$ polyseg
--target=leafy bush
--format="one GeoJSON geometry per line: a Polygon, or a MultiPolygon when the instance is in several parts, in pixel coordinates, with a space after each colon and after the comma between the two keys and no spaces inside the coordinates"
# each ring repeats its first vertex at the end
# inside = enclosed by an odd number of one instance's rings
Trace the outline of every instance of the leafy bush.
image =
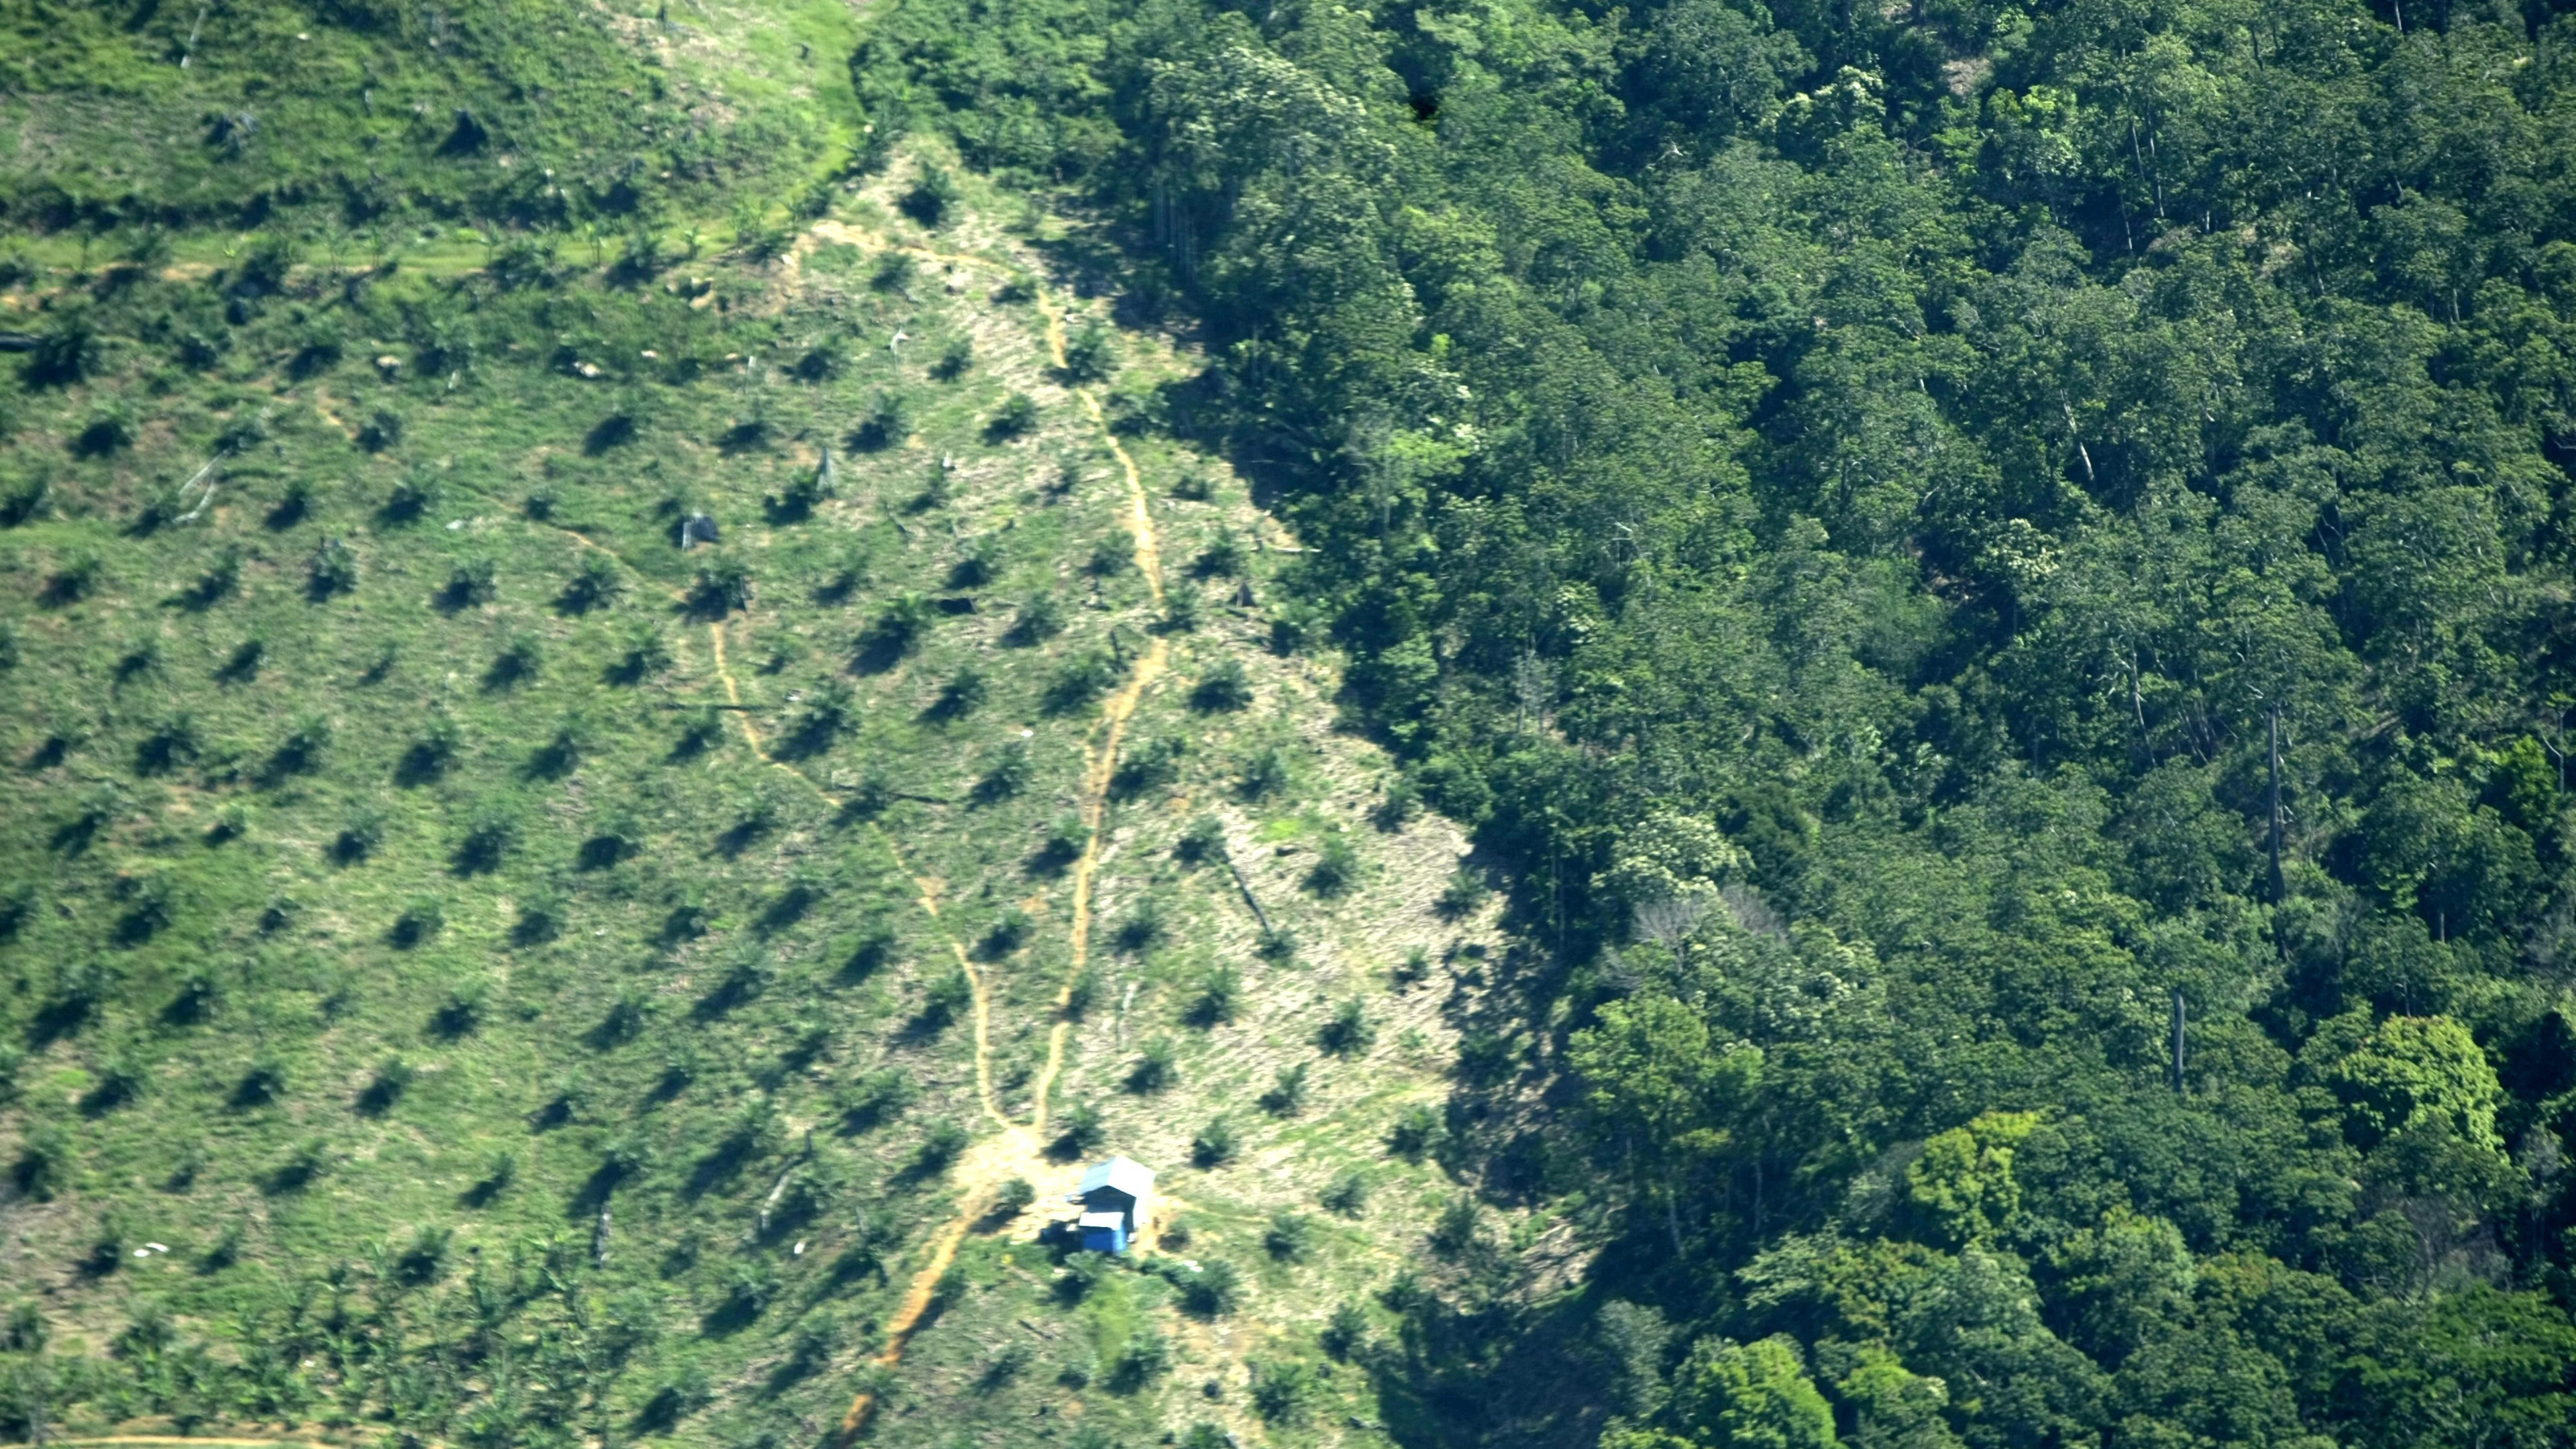
{"type": "Polygon", "coordinates": [[[359,581],[357,555],[345,542],[335,537],[323,541],[311,558],[307,567],[307,594],[316,602],[355,592],[359,581]]]}
{"type": "Polygon", "coordinates": [[[1274,745],[1255,750],[1243,760],[1237,780],[1237,795],[1248,804],[1264,802],[1284,792],[1288,785],[1290,773],[1285,751],[1274,745]]]}
{"type": "Polygon", "coordinates": [[[545,647],[536,635],[523,631],[514,633],[506,640],[485,672],[484,684],[487,689],[498,691],[512,689],[535,680],[542,671],[545,647]]]}
{"type": "Polygon", "coordinates": [[[1095,1152],[1105,1139],[1105,1126],[1098,1108],[1088,1102],[1078,1104],[1061,1119],[1057,1138],[1050,1148],[1054,1155],[1065,1158],[1084,1158],[1095,1152]]]}
{"type": "Polygon", "coordinates": [[[1054,637],[1064,631],[1065,621],[1062,606],[1052,592],[1040,591],[1022,604],[1011,627],[1004,636],[1004,642],[1015,647],[1029,647],[1054,637]]]}
{"type": "Polygon", "coordinates": [[[885,1068],[861,1077],[837,1096],[836,1105],[845,1131],[861,1132],[873,1129],[899,1116],[918,1098],[920,1089],[910,1075],[897,1068],[885,1068]]]}
{"type": "Polygon", "coordinates": [[[1474,1197],[1461,1194],[1444,1206],[1429,1235],[1429,1241],[1434,1251],[1444,1257],[1457,1257],[1476,1244],[1480,1235],[1482,1216],[1474,1197]]]}
{"type": "Polygon", "coordinates": [[[1042,708],[1050,715],[1060,716],[1073,713],[1093,703],[1116,686],[1124,671],[1107,651],[1086,650],[1068,659],[1046,685],[1042,695],[1042,708]]]}
{"type": "Polygon", "coordinates": [[[1181,1296],[1185,1308],[1195,1316],[1206,1318],[1229,1316],[1240,1307],[1242,1292],[1242,1274],[1232,1263],[1221,1259],[1211,1259],[1199,1271],[1180,1281],[1181,1296]]]}
{"type": "Polygon", "coordinates": [[[1326,899],[1338,899],[1348,894],[1358,883],[1361,867],[1357,850],[1343,833],[1337,830],[1326,834],[1318,849],[1317,859],[1305,874],[1304,885],[1311,892],[1326,899]]]}
{"type": "Polygon", "coordinates": [[[977,942],[977,954],[987,960],[997,960],[1018,950],[1027,943],[1034,931],[1034,922],[1025,912],[1013,907],[1002,914],[977,942]]]}
{"type": "Polygon", "coordinates": [[[1172,1365],[1172,1350],[1168,1339],[1159,1331],[1148,1328],[1136,1332],[1119,1352],[1106,1375],[1106,1381],[1113,1392],[1133,1394],[1140,1391],[1166,1374],[1172,1365]]]}
{"type": "Polygon", "coordinates": [[[937,1030],[952,1022],[971,1007],[974,999],[972,982],[963,968],[959,966],[937,977],[926,989],[917,1019],[926,1030],[937,1030]]]}
{"type": "Polygon", "coordinates": [[[1311,1218],[1291,1210],[1283,1209],[1273,1213],[1265,1229],[1263,1240],[1265,1251],[1275,1260],[1287,1263],[1302,1263],[1311,1256],[1315,1245],[1315,1224],[1311,1218]]]}
{"type": "Polygon", "coordinates": [[[1227,852],[1224,827],[1215,816],[1202,815],[1195,818],[1176,843],[1175,856],[1186,865],[1197,865],[1223,861],[1227,852]]]}
{"type": "Polygon", "coordinates": [[[1132,534],[1121,530],[1104,535],[1096,541],[1085,563],[1085,573],[1097,578],[1115,577],[1136,568],[1136,541],[1132,534]]]}
{"type": "Polygon", "coordinates": [[[604,553],[584,551],[574,576],[566,583],[558,598],[557,607],[567,614],[583,615],[612,606],[624,592],[625,586],[622,570],[616,562],[604,553]]]}
{"type": "Polygon", "coordinates": [[[1231,530],[1223,530],[1193,557],[1188,570],[1192,576],[1201,579],[1231,578],[1243,576],[1247,566],[1245,552],[1239,539],[1231,530]]]}
{"type": "Polygon", "coordinates": [[[985,432],[988,439],[998,443],[1023,437],[1034,431],[1039,421],[1039,408],[1035,401],[1025,393],[1013,392],[986,422],[985,432]]]}
{"type": "Polygon", "coordinates": [[[971,717],[986,701],[990,692],[987,678],[979,671],[969,666],[945,683],[938,694],[924,712],[926,718],[936,723],[951,723],[971,717]]]}
{"type": "Polygon", "coordinates": [[[1139,1056],[1131,1066],[1126,1079],[1129,1090],[1143,1094],[1158,1093],[1177,1083],[1177,1048],[1169,1038],[1157,1036],[1146,1041],[1140,1049],[1139,1056]]]}
{"type": "Polygon", "coordinates": [[[1034,765],[1028,745],[1022,740],[1007,741],[995,754],[992,762],[974,786],[972,795],[977,804],[990,805],[1014,798],[1025,791],[1034,774],[1034,765]]]}
{"type": "Polygon", "coordinates": [[[937,618],[936,610],[924,594],[906,591],[888,602],[857,640],[854,663],[862,673],[882,673],[915,652],[937,618]]]}
{"type": "Polygon", "coordinates": [[[724,557],[698,570],[687,592],[687,604],[693,614],[705,619],[720,619],[749,606],[753,596],[753,579],[748,565],[737,559],[724,557]]]}
{"type": "Polygon", "coordinates": [[[1209,969],[1200,979],[1197,990],[1184,1016],[1192,1025],[1207,1028],[1233,1021],[1242,1004],[1242,979],[1239,971],[1231,965],[1221,964],[1209,969]]]}
{"type": "Polygon", "coordinates": [[[1067,381],[1077,385],[1103,383],[1116,372],[1118,361],[1115,340],[1108,328],[1094,321],[1066,342],[1063,375],[1067,381]]]}
{"type": "Polygon", "coordinates": [[[1102,987],[1102,980],[1098,969],[1087,965],[1068,980],[1061,998],[1060,1013],[1066,1020],[1079,1021],[1085,1018],[1097,1001],[1102,987]]]}
{"type": "Polygon", "coordinates": [[[1343,1003],[1317,1033],[1318,1045],[1329,1054],[1341,1057],[1363,1055],[1375,1041],[1375,1030],[1368,1020],[1363,1002],[1354,998],[1343,1003]]]}
{"type": "Polygon", "coordinates": [[[1151,950],[1165,938],[1168,929],[1162,906],[1156,897],[1148,896],[1139,901],[1132,912],[1118,926],[1113,937],[1113,945],[1120,953],[1133,956],[1141,955],[1151,950]]]}
{"type": "Polygon", "coordinates": [[[494,801],[477,806],[452,856],[452,869],[460,876],[487,874],[498,869],[505,855],[517,841],[520,831],[520,822],[516,811],[505,803],[494,801]]]}
{"type": "Polygon", "coordinates": [[[1417,1104],[1404,1109],[1389,1132],[1387,1140],[1390,1152],[1409,1161],[1419,1162],[1428,1152],[1439,1136],[1441,1124],[1436,1113],[1426,1105],[1417,1104]]]}
{"type": "Polygon", "coordinates": [[[1256,1411],[1266,1424],[1293,1425],[1303,1421],[1318,1388],[1312,1367],[1302,1361],[1288,1360],[1256,1365],[1253,1370],[1251,1397],[1256,1411]]]}
{"type": "Polygon", "coordinates": [[[1122,800],[1134,798],[1171,787],[1178,779],[1187,753],[1187,739],[1179,734],[1158,737],[1129,752],[1113,774],[1110,783],[1113,796],[1122,800]]]}
{"type": "Polygon", "coordinates": [[[1287,1117],[1298,1115],[1304,1109],[1308,1087],[1309,1065],[1302,1061],[1279,1070],[1273,1084],[1258,1100],[1262,1109],[1274,1116],[1287,1117]]]}
{"type": "Polygon", "coordinates": [[[1227,1118],[1219,1117],[1202,1128],[1192,1139],[1192,1163],[1199,1168],[1210,1169],[1230,1162],[1239,1154],[1241,1143],[1239,1132],[1227,1118]]]}
{"type": "Polygon", "coordinates": [[[964,1128],[953,1122],[942,1121],[933,1125],[922,1140],[913,1160],[912,1169],[916,1174],[926,1176],[945,1171],[967,1147],[969,1139],[964,1128]]]}
{"type": "Polygon", "coordinates": [[[860,424],[849,435],[846,441],[855,452],[878,452],[901,444],[914,430],[910,403],[901,393],[882,392],[860,424]]]}
{"type": "Polygon", "coordinates": [[[435,897],[422,896],[412,900],[396,918],[388,932],[387,940],[398,949],[413,949],[437,935],[446,925],[442,903],[435,897]]]}
{"type": "Polygon", "coordinates": [[[961,194],[957,182],[945,169],[933,164],[923,163],[914,182],[899,198],[898,207],[904,215],[925,227],[936,228],[944,223],[958,204],[961,194]]]}
{"type": "Polygon", "coordinates": [[[417,1077],[417,1070],[401,1057],[397,1055],[388,1057],[379,1065],[356,1099],[355,1107],[364,1116],[380,1116],[391,1110],[407,1092],[417,1077]]]}
{"type": "Polygon", "coordinates": [[[1357,1218],[1365,1212],[1371,1185],[1366,1174],[1357,1169],[1350,1169],[1338,1175],[1319,1194],[1318,1201],[1328,1211],[1342,1217],[1357,1218]]]}

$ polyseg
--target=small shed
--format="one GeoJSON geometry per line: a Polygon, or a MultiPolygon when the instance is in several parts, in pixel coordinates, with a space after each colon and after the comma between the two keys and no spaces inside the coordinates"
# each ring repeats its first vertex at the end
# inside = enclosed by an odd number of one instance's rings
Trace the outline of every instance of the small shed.
{"type": "Polygon", "coordinates": [[[699,544],[713,544],[720,541],[720,530],[714,519],[702,511],[691,512],[679,529],[680,548],[685,552],[699,544]]]}
{"type": "Polygon", "coordinates": [[[1150,1197],[1156,1173],[1125,1156],[1115,1156],[1088,1169],[1072,1199],[1083,1207],[1078,1226],[1081,1244],[1084,1249],[1122,1255],[1150,1218],[1150,1197]]]}

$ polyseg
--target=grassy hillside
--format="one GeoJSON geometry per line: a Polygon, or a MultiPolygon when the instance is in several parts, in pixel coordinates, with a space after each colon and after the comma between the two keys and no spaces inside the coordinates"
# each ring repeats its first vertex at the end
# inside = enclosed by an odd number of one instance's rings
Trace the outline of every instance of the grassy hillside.
{"type": "Polygon", "coordinates": [[[1224,1429],[1364,1440],[1389,1413],[1351,1360],[1389,1282],[1493,1272],[1480,1247],[1508,1229],[1443,1188],[1433,1106],[1496,938],[1452,827],[1413,808],[1373,751],[1330,730],[1335,673],[1275,604],[1288,538],[1226,469],[1143,427],[1153,387],[1191,362],[1066,281],[1079,238],[918,151],[869,156],[824,13],[632,15],[514,4],[456,9],[439,47],[408,46],[415,11],[225,7],[175,66],[184,8],[27,20],[48,47],[9,100],[20,173],[86,199],[20,235],[0,327],[29,338],[0,392],[7,683],[0,1137],[10,1296],[0,1432],[233,1432],[447,1443],[812,1442],[862,1428],[886,1442],[1113,1442],[1224,1429]],[[706,97],[750,169],[621,213],[605,192],[570,194],[560,230],[486,212],[504,179],[626,128],[620,106],[491,119],[541,87],[598,98],[637,80],[706,97]],[[1084,1160],[1114,1149],[1161,1167],[1172,1203],[1157,1252],[1112,1268],[1042,1235],[1084,1160]],[[149,136],[232,85],[357,147],[204,157],[124,144],[86,105],[149,136]],[[301,72],[244,73],[303,46],[404,96],[456,93],[494,142],[369,133],[301,72]],[[361,217],[316,190],[384,156],[390,209],[361,217]],[[721,539],[679,546],[701,513],[721,539]]]}

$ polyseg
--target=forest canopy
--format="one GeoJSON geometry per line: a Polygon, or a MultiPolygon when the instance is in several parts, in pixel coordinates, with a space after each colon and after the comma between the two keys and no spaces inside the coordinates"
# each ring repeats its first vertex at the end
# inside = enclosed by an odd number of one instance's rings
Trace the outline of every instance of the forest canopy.
{"type": "Polygon", "coordinates": [[[1463,1059],[1442,1150],[1491,1199],[1562,1211],[1606,1243],[1576,1292],[1415,1302],[1401,1376],[1425,1441],[1678,1445],[2557,1444],[2571,1433],[2569,1119],[2576,905],[2568,807],[2569,487],[2576,437],[2576,22],[2550,5],[2094,0],[2033,5],[1729,3],[1228,6],[1208,0],[900,0],[860,45],[851,72],[879,132],[936,131],[990,175],[1088,209],[1118,249],[1127,313],[1192,334],[1209,366],[1152,399],[1152,421],[1225,450],[1306,542],[1279,647],[1346,650],[1345,708],[1508,875],[1525,946],[1498,967],[1497,1013],[1463,1059]]]}

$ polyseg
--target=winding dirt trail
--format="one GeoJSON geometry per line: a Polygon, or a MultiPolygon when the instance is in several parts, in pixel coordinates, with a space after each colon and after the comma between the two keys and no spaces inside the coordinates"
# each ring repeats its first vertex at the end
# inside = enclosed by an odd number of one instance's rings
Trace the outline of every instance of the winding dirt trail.
{"type": "MultiPolygon", "coordinates": [[[[1053,1085],[1060,1073],[1071,1024],[1069,1010],[1076,983],[1087,966],[1092,924],[1092,884],[1103,854],[1107,806],[1126,727],[1148,687],[1168,669],[1168,637],[1156,633],[1126,684],[1105,703],[1102,724],[1086,747],[1086,769],[1081,818],[1088,831],[1087,843],[1073,870],[1069,971],[1056,999],[1057,1020],[1051,1028],[1046,1059],[1034,1089],[1033,1126],[1043,1132],[1053,1085]]],[[[1164,598],[1160,554],[1138,466],[1106,424],[1097,396],[1085,390],[1081,399],[1121,465],[1129,501],[1128,526],[1135,538],[1137,562],[1158,609],[1164,598]]],[[[1059,360],[1063,354],[1061,328],[1050,311],[1050,345],[1059,360]]]]}
{"type": "MultiPolygon", "coordinates": [[[[886,1325],[886,1341],[871,1363],[881,1372],[897,1366],[911,1338],[929,1318],[941,1285],[966,1237],[991,1211],[998,1188],[1014,1178],[1032,1180],[1061,1174],[1043,1152],[1053,1086],[1061,1074],[1071,1026],[1069,1011],[1074,987],[1089,961],[1094,883],[1103,860],[1110,794],[1128,724],[1149,688],[1170,668],[1170,642],[1158,632],[1104,708],[1085,742],[1085,766],[1079,814],[1090,836],[1071,873],[1070,958],[1026,1123],[1012,1121],[994,1092],[991,1055],[992,985],[940,913],[938,881],[915,871],[894,838],[873,821],[868,828],[907,881],[970,983],[978,1099],[983,1115],[1000,1130],[973,1141],[950,1171],[961,1198],[961,1213],[932,1236],[927,1256],[886,1325]]],[[[1157,610],[1165,601],[1165,583],[1157,534],[1138,465],[1109,426],[1097,392],[1076,386],[1072,392],[1120,466],[1136,562],[1157,610]]],[[[827,221],[809,235],[1017,276],[1027,269],[997,259],[901,244],[827,221]]],[[[331,1449],[320,1441],[296,1438],[198,1438],[110,1436],[53,1440],[64,1444],[146,1446],[201,1445],[229,1449],[331,1449]]],[[[836,810],[844,802],[828,786],[770,750],[748,710],[732,711],[756,759],[791,776],[836,810]]],[[[728,619],[707,624],[713,667],[730,705],[742,705],[742,690],[728,663],[728,619]]],[[[1050,360],[1061,371],[1067,362],[1063,315],[1042,284],[1037,290],[1050,360]]],[[[839,1426],[835,1443],[845,1447],[868,1427],[879,1397],[872,1389],[859,1391],[839,1426]]],[[[567,526],[546,524],[581,548],[601,552],[641,581],[651,578],[617,550],[567,526]]]]}
{"type": "MultiPolygon", "coordinates": [[[[1068,1014],[1075,985],[1088,964],[1094,882],[1103,857],[1111,787],[1128,723],[1150,686],[1169,669],[1169,640],[1157,632],[1120,687],[1104,702],[1100,719],[1085,741],[1085,766],[1079,815],[1089,835],[1071,873],[1070,962],[1056,1001],[1044,1065],[1034,1081],[1029,1122],[1015,1124],[1002,1112],[992,1093],[989,1032],[991,994],[983,975],[958,951],[973,989],[977,1074],[985,1111],[1003,1130],[973,1143],[951,1171],[961,1195],[961,1212],[932,1239],[928,1256],[886,1325],[886,1341],[870,1363],[880,1376],[895,1367],[938,1300],[940,1287],[968,1233],[991,1212],[997,1189],[1014,1178],[1031,1182],[1055,1175],[1043,1152],[1053,1086],[1060,1075],[1072,1021],[1068,1014]]],[[[1127,503],[1125,524],[1134,538],[1136,562],[1157,610],[1164,602],[1164,581],[1158,540],[1138,465],[1110,428],[1098,395],[1088,388],[1071,388],[1120,465],[1127,503]]],[[[1016,270],[991,259],[883,243],[849,228],[833,226],[828,234],[957,265],[1016,270]]],[[[839,1427],[835,1443],[845,1447],[867,1429],[878,1403],[878,1391],[870,1386],[857,1393],[839,1427]]],[[[1050,358],[1060,371],[1067,363],[1062,313],[1042,286],[1038,295],[1050,358]]],[[[724,671],[719,638],[719,670],[731,695],[732,677],[724,671]]],[[[935,901],[925,891],[922,905],[936,915],[935,901]]]]}
{"type": "MultiPolygon", "coordinates": [[[[915,871],[894,838],[874,821],[867,827],[914,890],[916,901],[941,935],[969,983],[978,1099],[982,1114],[1000,1130],[974,1141],[950,1169],[962,1210],[931,1238],[928,1255],[886,1324],[886,1341],[871,1363],[881,1372],[897,1366],[911,1338],[929,1319],[941,1285],[968,1233],[987,1216],[1003,1183],[1060,1175],[1042,1151],[1053,1087],[1060,1075],[1072,1023],[1068,1013],[1075,984],[1088,964],[1094,883],[1103,857],[1108,800],[1127,726],[1147,691],[1169,668],[1169,640],[1157,633],[1122,685],[1107,700],[1087,740],[1080,815],[1090,836],[1071,874],[1070,963],[1060,990],[1044,1064],[1035,1080],[1029,1122],[1013,1122],[994,1091],[992,1065],[992,984],[945,920],[939,907],[939,881],[915,871]]],[[[1158,540],[1138,465],[1111,429],[1095,391],[1070,388],[1120,466],[1137,563],[1156,609],[1164,603],[1165,586],[1158,540]]],[[[810,235],[1018,276],[1026,269],[996,259],[895,243],[828,221],[810,235]]],[[[747,710],[731,710],[755,759],[792,777],[837,810],[842,797],[793,763],[772,753],[747,710]]],[[[707,624],[712,664],[730,705],[742,705],[742,690],[728,663],[728,619],[707,624]]],[[[1042,284],[1037,291],[1050,361],[1060,371],[1068,362],[1062,312],[1042,284]]],[[[835,1443],[845,1447],[867,1428],[878,1399],[874,1390],[860,1391],[842,1420],[835,1443]]],[[[614,549],[569,527],[547,525],[582,547],[603,553],[641,580],[650,577],[614,549]]],[[[173,1441],[130,1438],[86,1442],[145,1444],[173,1441]]]]}
{"type": "MultiPolygon", "coordinates": [[[[988,998],[981,973],[961,941],[948,929],[939,909],[936,880],[914,871],[891,835],[871,821],[868,828],[914,889],[917,903],[937,928],[972,986],[972,1017],[979,1098],[985,1115],[1003,1127],[1011,1126],[993,1091],[990,1070],[988,998]]],[[[836,809],[843,804],[839,796],[789,762],[770,753],[747,711],[734,711],[750,750],[765,764],[795,778],[836,809]]],[[[713,620],[708,627],[714,667],[730,704],[742,704],[740,688],[727,663],[727,622],[713,620]]]]}

